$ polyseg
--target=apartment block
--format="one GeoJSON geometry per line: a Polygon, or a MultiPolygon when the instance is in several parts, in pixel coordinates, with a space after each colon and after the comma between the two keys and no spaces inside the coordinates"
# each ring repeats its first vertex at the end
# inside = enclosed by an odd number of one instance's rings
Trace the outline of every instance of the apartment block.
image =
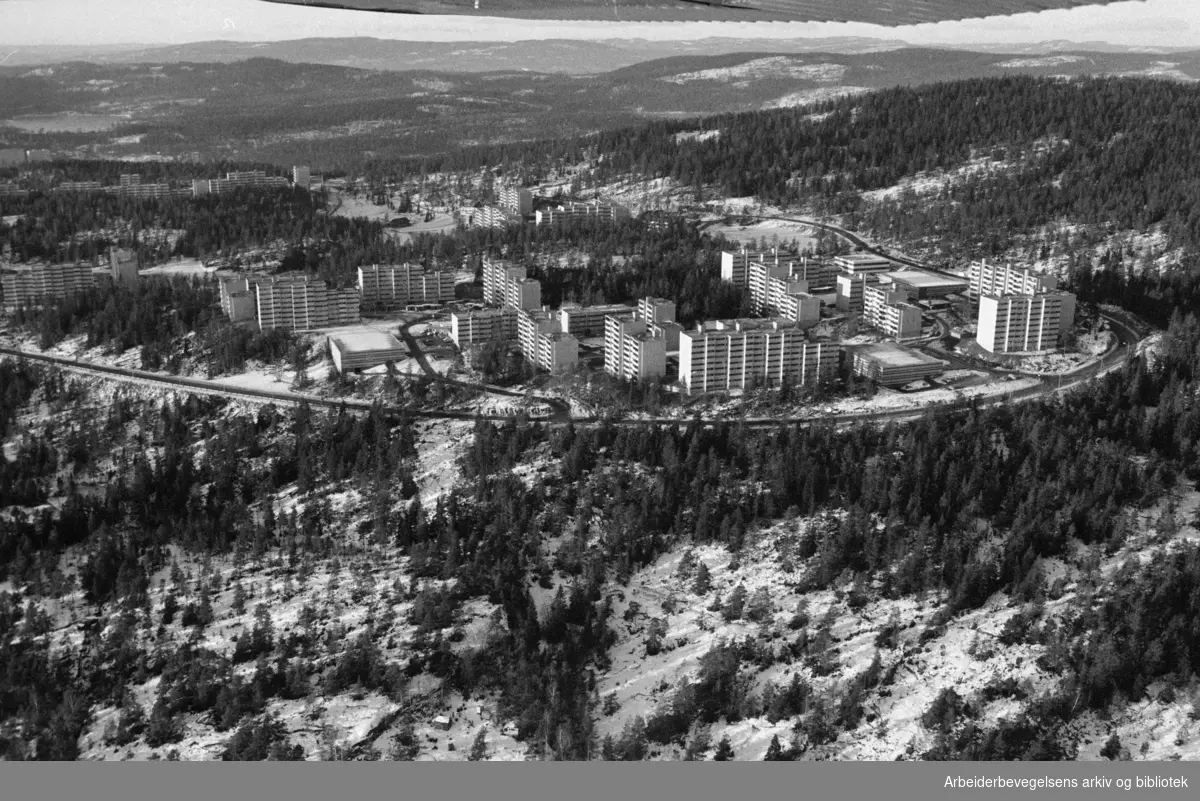
{"type": "Polygon", "coordinates": [[[24,198],[29,195],[29,191],[12,182],[0,182],[0,197],[7,197],[24,198]]]}
{"type": "Polygon", "coordinates": [[[819,322],[821,304],[819,299],[809,293],[809,284],[807,280],[795,277],[791,264],[769,265],[753,261],[747,269],[747,284],[749,289],[752,310],[755,315],[783,317],[805,328],[811,327],[819,322]]]}
{"type": "Polygon", "coordinates": [[[516,315],[518,348],[527,361],[540,369],[556,374],[574,369],[578,362],[578,338],[562,330],[562,325],[557,315],[545,309],[519,310],[516,315]]]}
{"type": "Polygon", "coordinates": [[[836,307],[839,312],[855,314],[861,314],[864,310],[864,293],[866,285],[878,282],[878,277],[870,274],[858,274],[842,273],[837,276],[836,285],[836,307]]]}
{"type": "Polygon", "coordinates": [[[995,353],[1035,352],[1051,350],[1059,346],[1060,338],[1073,327],[1076,299],[1072,293],[1057,291],[1031,295],[986,295],[980,298],[977,331],[977,343],[986,350],[995,353]]]}
{"type": "Polygon", "coordinates": [[[108,253],[110,272],[114,281],[130,287],[136,286],[139,279],[139,262],[137,252],[127,248],[120,249],[110,249],[108,253]]]}
{"type": "Polygon", "coordinates": [[[507,185],[500,188],[497,192],[497,203],[501,209],[512,214],[524,216],[533,213],[533,193],[528,189],[512,185],[507,185]]]}
{"type": "Polygon", "coordinates": [[[525,267],[516,267],[504,261],[485,260],[483,264],[484,303],[496,306],[508,306],[518,309],[536,309],[541,307],[541,299],[540,282],[528,278],[525,267]]]}
{"type": "Polygon", "coordinates": [[[605,370],[611,375],[626,381],[650,381],[662,379],[666,373],[666,338],[652,330],[655,326],[644,319],[634,319],[610,315],[605,320],[605,370]]]}
{"type": "Polygon", "coordinates": [[[569,220],[584,219],[594,219],[613,222],[628,218],[630,214],[628,208],[615,204],[608,204],[597,201],[589,202],[570,202],[562,204],[555,209],[541,210],[535,213],[535,225],[560,223],[569,220]]]}
{"type": "Polygon", "coordinates": [[[356,288],[334,289],[327,287],[325,281],[304,276],[273,276],[260,278],[254,282],[258,323],[261,330],[280,328],[299,330],[311,330],[328,326],[344,325],[360,321],[360,298],[356,288]]]}
{"type": "Polygon", "coordinates": [[[559,310],[559,316],[562,326],[562,330],[579,338],[603,335],[606,329],[605,319],[610,315],[627,318],[632,318],[637,314],[637,310],[633,307],[621,304],[609,304],[611,305],[565,307],[559,310]]]}
{"type": "Polygon", "coordinates": [[[518,310],[509,308],[501,308],[467,312],[456,312],[451,314],[451,336],[457,347],[463,350],[475,344],[492,341],[513,340],[517,338],[518,310]]]}
{"type": "Polygon", "coordinates": [[[921,336],[922,314],[920,307],[908,303],[908,290],[897,288],[895,284],[869,283],[863,286],[863,317],[865,322],[885,335],[900,340],[921,336]]]}
{"type": "Polygon", "coordinates": [[[485,259],[482,266],[483,290],[483,299],[486,304],[497,306],[504,305],[507,294],[506,285],[510,281],[527,277],[526,267],[514,266],[506,261],[496,261],[485,259]]]}
{"type": "Polygon", "coordinates": [[[777,248],[766,250],[753,250],[744,247],[738,250],[722,251],[721,258],[721,280],[741,286],[746,286],[748,281],[748,269],[750,264],[755,262],[770,266],[777,266],[792,255],[785,252],[781,253],[777,248]]]}
{"type": "Polygon", "coordinates": [[[536,360],[538,337],[543,334],[559,333],[563,331],[561,323],[557,316],[548,310],[542,309],[518,310],[517,319],[517,341],[520,352],[531,362],[536,360]]]}
{"type": "Polygon", "coordinates": [[[454,273],[447,271],[427,271],[419,265],[373,265],[359,266],[357,286],[362,297],[363,308],[373,309],[393,309],[420,303],[442,303],[454,299],[454,273]]]}
{"type": "Polygon", "coordinates": [[[674,302],[661,298],[645,297],[638,300],[637,318],[652,323],[676,323],[676,306],[674,302]]]}
{"type": "Polygon", "coordinates": [[[225,178],[206,180],[201,179],[193,180],[192,191],[193,196],[198,196],[227,193],[242,188],[258,188],[275,189],[286,188],[290,185],[286,178],[277,176],[267,176],[265,171],[260,170],[228,172],[225,178]]]}
{"type": "Polygon", "coordinates": [[[309,166],[293,166],[292,171],[292,182],[294,186],[306,189],[309,189],[311,185],[311,172],[309,166]]]}
{"type": "Polygon", "coordinates": [[[56,186],[53,191],[62,192],[98,192],[103,191],[103,187],[99,181],[64,181],[56,186]]]}
{"type": "Polygon", "coordinates": [[[55,299],[77,294],[95,286],[95,280],[91,265],[85,262],[77,263],[39,264],[0,270],[0,288],[2,288],[5,308],[12,309],[23,304],[43,299],[55,299]]]}
{"type": "Polygon", "coordinates": [[[1003,265],[989,264],[983,260],[969,264],[967,296],[974,302],[985,296],[1030,295],[1053,291],[1058,288],[1058,278],[1052,274],[1038,272],[1031,269],[1003,265]]]}
{"type": "Polygon", "coordinates": [[[555,332],[538,335],[537,348],[535,357],[532,361],[540,369],[556,374],[571,371],[578,365],[578,340],[573,336],[564,332],[555,332]]]}
{"type": "Polygon", "coordinates": [[[457,212],[460,221],[466,228],[486,228],[497,229],[506,227],[512,221],[509,212],[501,208],[490,206],[474,207],[460,208],[457,212]]]}
{"type": "Polygon", "coordinates": [[[835,344],[809,340],[803,331],[788,320],[746,320],[708,321],[694,331],[683,332],[680,340],[679,357],[679,380],[689,393],[790,384],[809,385],[828,379],[836,373],[841,349],[835,344]]]}

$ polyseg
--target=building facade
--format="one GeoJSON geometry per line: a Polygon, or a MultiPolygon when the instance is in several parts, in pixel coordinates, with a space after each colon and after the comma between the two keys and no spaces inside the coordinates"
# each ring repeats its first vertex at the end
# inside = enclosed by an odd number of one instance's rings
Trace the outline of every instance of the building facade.
{"type": "Polygon", "coordinates": [[[809,385],[829,379],[836,374],[841,349],[833,343],[810,341],[803,331],[790,322],[781,320],[731,320],[707,322],[696,330],[681,334],[679,353],[679,380],[688,393],[733,389],[744,389],[758,386],[809,385]]]}
{"type": "Polygon", "coordinates": [[[662,379],[666,374],[666,356],[667,346],[666,337],[653,330],[655,326],[644,319],[634,319],[627,316],[610,315],[605,320],[605,371],[617,378],[628,381],[654,381],[662,379]]]}
{"type": "Polygon", "coordinates": [[[977,301],[984,296],[1025,295],[1034,295],[1055,290],[1059,287],[1057,277],[1051,274],[1038,272],[1027,268],[1020,268],[1007,265],[990,264],[984,261],[977,261],[969,264],[967,296],[973,301],[977,301]]]}
{"type": "Polygon", "coordinates": [[[938,376],[946,371],[947,363],[892,343],[879,343],[868,345],[850,348],[851,369],[855,375],[866,378],[884,386],[898,386],[938,376]]]}
{"type": "Polygon", "coordinates": [[[976,340],[987,351],[995,353],[1039,352],[1058,348],[1062,338],[1074,326],[1075,296],[1071,293],[1055,291],[1033,295],[986,295],[980,298],[976,340]]]}
{"type": "Polygon", "coordinates": [[[885,335],[899,340],[919,337],[922,332],[922,313],[920,308],[908,302],[908,290],[898,288],[893,284],[867,283],[863,288],[863,317],[865,322],[885,335]]]}
{"type": "Polygon", "coordinates": [[[475,344],[492,341],[512,340],[517,339],[518,311],[510,308],[501,308],[467,312],[456,312],[451,314],[451,337],[461,351],[475,344]]]}
{"type": "Polygon", "coordinates": [[[356,289],[333,289],[328,287],[325,281],[304,276],[272,276],[258,278],[253,284],[256,297],[256,315],[261,330],[279,328],[297,330],[311,330],[328,326],[345,325],[360,321],[360,297],[356,289]]]}
{"type": "Polygon", "coordinates": [[[426,271],[420,265],[373,265],[360,266],[357,271],[358,277],[357,286],[361,294],[363,307],[371,309],[396,309],[410,304],[443,303],[454,299],[455,274],[448,271],[426,271]]]}
{"type": "Polygon", "coordinates": [[[566,307],[559,310],[559,316],[562,326],[562,330],[580,338],[603,335],[606,329],[606,318],[611,315],[619,317],[632,318],[637,315],[637,310],[633,307],[621,304],[609,304],[611,305],[566,307]]]}
{"type": "Polygon", "coordinates": [[[539,210],[535,215],[535,225],[560,223],[568,220],[586,219],[595,219],[610,222],[615,222],[630,217],[629,209],[619,205],[593,201],[589,202],[569,202],[561,205],[555,209],[539,210]]]}
{"type": "Polygon", "coordinates": [[[84,262],[76,263],[38,264],[7,269],[0,271],[0,287],[3,291],[4,304],[7,309],[13,309],[23,304],[40,300],[62,298],[81,293],[95,286],[95,279],[91,264],[84,262]]]}
{"type": "Polygon", "coordinates": [[[496,193],[498,206],[505,211],[516,215],[525,216],[533,213],[533,196],[531,190],[513,185],[507,185],[500,188],[496,193]]]}
{"type": "Polygon", "coordinates": [[[137,252],[127,248],[120,249],[110,249],[108,254],[110,273],[115,282],[131,287],[137,286],[139,278],[139,262],[137,252]]]}

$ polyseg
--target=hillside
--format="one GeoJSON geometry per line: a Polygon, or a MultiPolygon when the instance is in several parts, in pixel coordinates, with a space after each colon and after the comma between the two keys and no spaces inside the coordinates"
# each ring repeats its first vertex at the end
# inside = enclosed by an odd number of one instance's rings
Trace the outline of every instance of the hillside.
{"type": "MultiPolygon", "coordinates": [[[[259,58],[229,63],[221,61],[150,63],[119,65],[76,62],[40,67],[0,67],[0,103],[9,116],[0,130],[10,143],[126,158],[201,152],[204,157],[347,166],[373,159],[440,153],[454,147],[573,136],[628,126],[648,119],[694,117],[726,112],[809,105],[840,96],[895,86],[934,83],[951,74],[967,78],[1005,75],[1068,76],[1107,74],[1159,77],[1188,82],[1200,74],[1198,54],[1101,53],[997,54],[925,49],[903,49],[864,53],[742,53],[670,56],[591,75],[528,71],[523,67],[496,69],[508,59],[494,60],[494,48],[461,48],[409,60],[422,68],[399,72],[259,58]],[[473,72],[475,62],[493,65],[490,72],[473,72]],[[451,64],[467,64],[465,73],[447,71],[451,64]]],[[[549,47],[562,63],[588,65],[594,46],[553,42],[549,47]]],[[[258,54],[257,46],[230,46],[242,56],[258,54]]],[[[272,45],[262,53],[277,52],[283,45],[272,45]]]]}

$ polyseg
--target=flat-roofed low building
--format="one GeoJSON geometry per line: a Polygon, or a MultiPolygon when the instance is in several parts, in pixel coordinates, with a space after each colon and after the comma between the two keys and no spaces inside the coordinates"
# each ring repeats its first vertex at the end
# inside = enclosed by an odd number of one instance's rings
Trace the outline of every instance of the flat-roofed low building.
{"type": "Polygon", "coordinates": [[[906,290],[910,301],[922,300],[967,292],[970,282],[965,278],[956,278],[919,270],[907,270],[898,272],[880,273],[880,282],[891,283],[906,290]]]}
{"type": "Polygon", "coordinates": [[[408,350],[402,343],[389,333],[377,331],[361,331],[363,332],[343,333],[329,337],[330,354],[337,370],[343,374],[354,371],[359,371],[402,360],[408,356],[408,350]]]}
{"type": "Polygon", "coordinates": [[[855,253],[835,256],[831,259],[835,267],[842,272],[853,275],[872,274],[891,271],[897,267],[896,263],[884,257],[868,253],[855,253]]]}
{"type": "Polygon", "coordinates": [[[510,308],[495,308],[468,312],[455,312],[451,314],[451,336],[457,347],[462,350],[479,343],[495,341],[509,341],[517,339],[518,310],[510,308]]]}
{"type": "Polygon", "coordinates": [[[562,326],[562,330],[579,338],[603,335],[606,329],[606,317],[613,316],[631,318],[637,316],[637,308],[622,304],[610,304],[595,306],[574,306],[564,307],[559,310],[559,315],[562,326]]]}
{"type": "Polygon", "coordinates": [[[933,358],[914,350],[892,343],[878,343],[847,348],[851,356],[851,369],[855,375],[870,379],[883,386],[900,386],[917,381],[932,378],[943,374],[948,366],[946,362],[933,358]]]}

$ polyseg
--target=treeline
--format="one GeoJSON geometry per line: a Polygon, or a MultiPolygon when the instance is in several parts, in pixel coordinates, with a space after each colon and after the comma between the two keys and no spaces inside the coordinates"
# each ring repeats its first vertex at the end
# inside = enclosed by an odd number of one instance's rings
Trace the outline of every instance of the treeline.
{"type": "Polygon", "coordinates": [[[218,289],[215,281],[177,276],[141,280],[133,289],[106,280],[83,292],[66,297],[49,299],[38,305],[18,308],[10,317],[15,325],[38,335],[40,348],[48,349],[67,337],[84,334],[87,347],[104,347],[118,354],[132,348],[141,347],[141,368],[180,373],[186,360],[202,360],[208,377],[243,370],[249,359],[275,362],[289,355],[297,342],[295,333],[281,329],[262,331],[230,324],[218,309],[218,289]]]}

